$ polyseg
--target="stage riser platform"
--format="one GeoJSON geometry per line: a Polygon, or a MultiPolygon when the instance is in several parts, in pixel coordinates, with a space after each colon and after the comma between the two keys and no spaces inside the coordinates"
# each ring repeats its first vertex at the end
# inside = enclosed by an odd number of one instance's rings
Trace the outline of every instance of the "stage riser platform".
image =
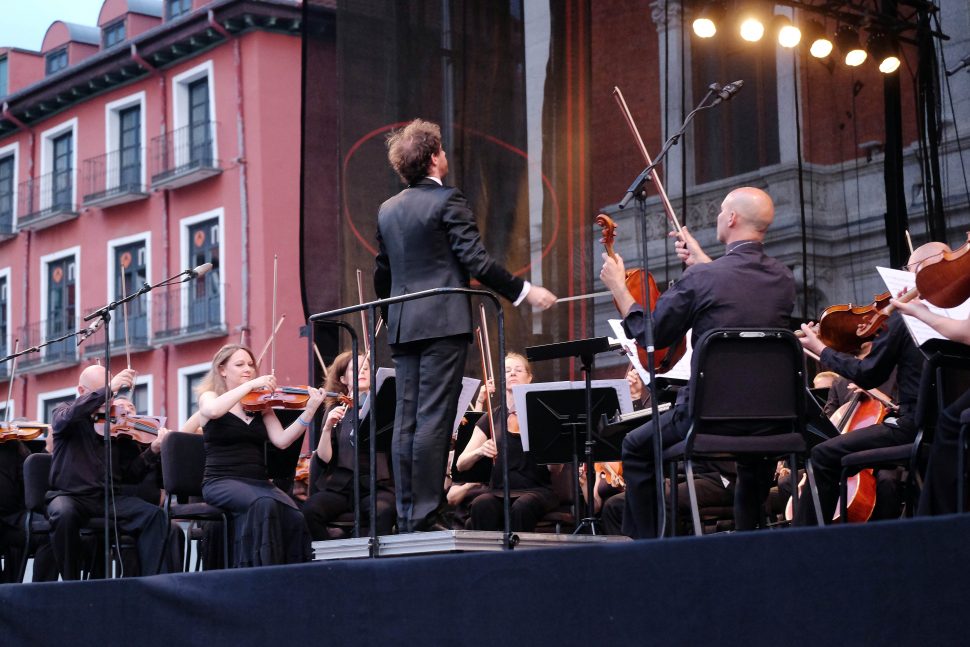
{"type": "Polygon", "coordinates": [[[843,528],[782,530],[646,542],[635,542],[550,549],[317,562],[301,565],[101,582],[0,585],[0,627],[4,644],[219,645],[581,645],[605,642],[615,645],[678,644],[796,645],[845,644],[966,644],[969,615],[970,515],[926,520],[876,523],[843,528]]]}

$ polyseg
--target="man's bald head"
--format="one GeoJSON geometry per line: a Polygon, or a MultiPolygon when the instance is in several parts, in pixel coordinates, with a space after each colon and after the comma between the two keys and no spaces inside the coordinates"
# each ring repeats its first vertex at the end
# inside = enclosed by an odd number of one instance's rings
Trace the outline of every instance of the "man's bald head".
{"type": "Polygon", "coordinates": [[[742,187],[730,192],[723,201],[717,223],[718,239],[726,244],[739,240],[762,240],[774,219],[774,206],[771,197],[763,190],[753,187],[742,187]]]}
{"type": "Polygon", "coordinates": [[[924,262],[930,259],[938,259],[943,253],[951,251],[948,245],[941,242],[928,242],[914,250],[908,260],[907,267],[910,271],[915,273],[924,262]]]}
{"type": "Polygon", "coordinates": [[[78,388],[79,394],[83,394],[105,386],[105,371],[104,367],[97,365],[93,365],[84,369],[79,377],[78,388]]]}

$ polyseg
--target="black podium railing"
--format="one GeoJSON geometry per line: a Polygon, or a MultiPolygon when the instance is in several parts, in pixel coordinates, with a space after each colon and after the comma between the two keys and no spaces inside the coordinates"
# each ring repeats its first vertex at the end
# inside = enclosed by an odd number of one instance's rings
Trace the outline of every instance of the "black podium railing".
{"type": "MultiPolygon", "coordinates": [[[[498,353],[500,358],[505,358],[504,313],[499,299],[488,290],[449,287],[428,290],[369,302],[315,314],[308,318],[309,322],[345,328],[351,334],[354,376],[359,374],[357,337],[352,327],[336,318],[363,311],[369,312],[367,333],[370,349],[375,348],[377,309],[397,303],[445,295],[458,294],[481,297],[492,304],[497,314],[498,353]]],[[[502,441],[500,449],[502,456],[504,528],[503,548],[512,549],[517,541],[511,530],[507,421],[505,395],[505,372],[500,370],[496,390],[500,393],[498,415],[494,416],[500,429],[502,441]]],[[[370,542],[369,551],[371,558],[380,555],[376,530],[376,453],[377,415],[369,415],[369,454],[370,521],[369,528],[370,542]]],[[[355,443],[354,471],[355,493],[355,536],[359,536],[360,521],[359,472],[359,443],[355,443]]],[[[370,376],[376,376],[376,353],[371,352],[369,358],[370,376]]],[[[354,379],[354,409],[359,412],[360,408],[358,385],[354,379]]],[[[376,390],[372,384],[371,393],[376,390]]]]}

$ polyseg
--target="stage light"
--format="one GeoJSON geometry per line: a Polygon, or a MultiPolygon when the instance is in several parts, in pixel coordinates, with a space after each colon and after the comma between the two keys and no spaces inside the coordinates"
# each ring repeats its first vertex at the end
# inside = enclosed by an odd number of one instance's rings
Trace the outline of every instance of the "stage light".
{"type": "Polygon", "coordinates": [[[835,42],[844,56],[844,61],[846,65],[853,67],[861,65],[867,59],[867,53],[861,46],[858,33],[856,29],[848,25],[842,25],[837,30],[835,37],[835,42]]]}
{"type": "Polygon", "coordinates": [[[833,43],[826,35],[825,29],[819,21],[809,20],[805,24],[805,31],[806,40],[809,44],[809,50],[812,56],[816,58],[826,58],[831,52],[833,48],[833,43]]]}
{"type": "Polygon", "coordinates": [[[899,49],[898,44],[894,38],[886,32],[880,31],[872,31],[867,40],[867,48],[869,52],[878,65],[878,69],[885,74],[890,74],[896,71],[900,66],[899,49]]]}
{"type": "Polygon", "coordinates": [[[723,2],[715,1],[707,4],[701,11],[698,17],[693,21],[692,25],[695,35],[701,38],[712,38],[717,32],[717,25],[724,16],[725,8],[723,2]]]}
{"type": "Polygon", "coordinates": [[[786,48],[793,48],[797,46],[801,40],[801,30],[792,24],[791,20],[787,16],[781,15],[774,15],[773,20],[772,32],[776,34],[779,45],[786,48]]]}
{"type": "Polygon", "coordinates": [[[745,40],[751,42],[757,42],[763,37],[765,29],[764,25],[758,17],[750,15],[743,18],[740,24],[739,31],[741,37],[745,40]]]}

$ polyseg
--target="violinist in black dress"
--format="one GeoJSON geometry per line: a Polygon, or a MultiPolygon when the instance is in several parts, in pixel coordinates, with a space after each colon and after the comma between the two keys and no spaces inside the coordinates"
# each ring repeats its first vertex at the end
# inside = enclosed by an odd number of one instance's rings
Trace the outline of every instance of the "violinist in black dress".
{"type": "Polygon", "coordinates": [[[280,448],[286,448],[303,434],[324,397],[323,391],[311,387],[305,412],[286,429],[270,408],[250,415],[242,408],[241,399],[255,389],[264,388],[274,392],[277,386],[273,375],[257,376],[256,360],[248,348],[237,345],[226,345],[216,353],[209,373],[200,386],[199,407],[203,428],[206,460],[202,495],[207,503],[231,511],[233,515],[233,565],[238,566],[255,566],[304,562],[311,558],[310,536],[303,516],[293,500],[269,481],[265,460],[264,444],[268,441],[280,448]]]}
{"type": "MultiPolygon", "coordinates": [[[[304,515],[314,540],[329,539],[328,524],[345,512],[352,512],[354,508],[353,466],[354,452],[354,434],[358,420],[349,405],[342,403],[335,397],[328,397],[326,402],[328,409],[316,450],[311,458],[313,462],[311,494],[303,506],[304,515]]],[[[377,535],[386,535],[392,532],[396,516],[394,486],[387,455],[382,452],[377,452],[377,535]]],[[[352,353],[348,351],[337,356],[329,369],[325,390],[330,393],[348,394],[353,377],[352,353]]],[[[369,523],[370,505],[369,452],[361,448],[359,459],[359,470],[362,524],[369,523]]],[[[370,391],[370,373],[368,364],[362,356],[359,363],[358,387],[362,403],[370,391]]]]}

